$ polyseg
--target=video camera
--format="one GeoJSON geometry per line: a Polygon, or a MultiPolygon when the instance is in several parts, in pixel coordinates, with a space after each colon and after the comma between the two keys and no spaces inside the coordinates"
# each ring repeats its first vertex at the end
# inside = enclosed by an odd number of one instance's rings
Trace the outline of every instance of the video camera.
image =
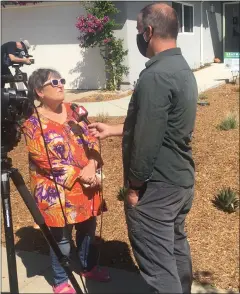
{"type": "MultiPolygon", "coordinates": [[[[15,74],[14,76],[10,75],[3,75],[1,76],[1,80],[6,83],[15,83],[20,82],[27,83],[27,74],[22,72],[20,69],[24,64],[25,63],[18,63],[14,62],[16,63],[11,63],[11,65],[15,70],[15,74]]],[[[20,58],[27,57],[25,58],[33,57],[32,55],[26,54],[23,56],[21,52],[17,52],[16,51],[15,56],[20,58]]],[[[35,60],[30,58],[31,64],[34,64],[35,60]]]]}
{"type": "MultiPolygon", "coordinates": [[[[33,112],[33,104],[29,99],[27,93],[27,79],[28,81],[27,73],[22,72],[19,68],[25,64],[22,63],[14,63],[11,65],[15,70],[15,75],[1,75],[1,80],[6,83],[10,83],[10,88],[1,88],[1,124],[2,122],[1,131],[2,135],[1,146],[1,152],[8,152],[12,150],[17,145],[20,140],[21,136],[19,125],[22,121],[30,116],[33,112]],[[18,90],[16,83],[20,82],[24,83],[26,89],[22,90],[18,90]]],[[[27,54],[23,57],[33,57],[27,54]]],[[[34,63],[34,59],[31,59],[31,64],[34,63]]],[[[19,53],[17,57],[22,57],[19,53]]]]}

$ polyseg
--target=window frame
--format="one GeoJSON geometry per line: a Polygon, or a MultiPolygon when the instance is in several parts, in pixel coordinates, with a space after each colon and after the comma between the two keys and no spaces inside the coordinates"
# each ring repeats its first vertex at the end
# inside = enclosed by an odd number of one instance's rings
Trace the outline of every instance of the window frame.
{"type": "Polygon", "coordinates": [[[178,32],[178,34],[187,35],[194,35],[195,31],[194,33],[194,4],[191,4],[186,2],[172,1],[172,5],[174,3],[181,4],[182,8],[182,32],[178,32]],[[185,32],[184,29],[185,28],[184,25],[184,6],[189,6],[193,8],[193,15],[192,19],[193,23],[193,31],[191,32],[185,32]]]}

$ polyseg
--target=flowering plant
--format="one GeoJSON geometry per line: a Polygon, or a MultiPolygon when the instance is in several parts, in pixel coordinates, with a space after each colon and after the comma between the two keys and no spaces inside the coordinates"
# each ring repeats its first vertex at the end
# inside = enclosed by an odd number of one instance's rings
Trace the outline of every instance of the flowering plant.
{"type": "Polygon", "coordinates": [[[106,66],[107,76],[107,83],[106,88],[109,90],[114,90],[117,88],[119,88],[124,75],[128,73],[128,68],[125,66],[123,64],[124,59],[128,52],[129,51],[123,49],[123,40],[117,39],[114,35],[114,30],[118,25],[114,22],[116,21],[109,16],[116,14],[118,11],[113,3],[109,1],[95,1],[97,2],[92,2],[90,7],[85,7],[88,12],[88,16],[82,16],[78,17],[75,26],[80,32],[79,41],[82,48],[96,47],[97,45],[100,49],[100,53],[104,60],[106,66]]]}
{"type": "Polygon", "coordinates": [[[77,18],[76,27],[81,33],[79,38],[81,47],[93,47],[101,44],[102,45],[108,43],[111,39],[112,35],[109,29],[109,27],[108,23],[111,19],[107,16],[102,17],[104,18],[99,18],[92,14],[88,14],[87,17],[81,16],[77,18]]]}

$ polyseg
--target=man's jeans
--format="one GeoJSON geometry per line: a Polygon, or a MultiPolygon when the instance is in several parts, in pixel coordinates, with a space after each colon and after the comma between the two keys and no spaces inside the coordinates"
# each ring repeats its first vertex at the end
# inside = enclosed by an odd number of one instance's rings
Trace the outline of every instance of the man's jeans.
{"type": "Polygon", "coordinates": [[[191,293],[192,277],[192,266],[189,246],[184,228],[185,219],[192,205],[193,195],[193,187],[189,188],[184,188],[161,182],[148,182],[141,192],[138,202],[134,207],[125,202],[125,210],[129,237],[136,260],[138,263],[141,274],[151,289],[152,293],[191,293]]]}
{"type": "MultiPolygon", "coordinates": [[[[80,223],[75,224],[76,234],[76,241],[78,256],[82,269],[88,271],[92,269],[96,263],[96,252],[93,244],[95,235],[96,225],[96,219],[97,218],[93,217],[80,223]]],[[[60,249],[63,254],[69,257],[70,256],[71,246],[69,239],[74,225],[68,225],[68,231],[66,228],[52,227],[50,229],[54,237],[57,242],[60,249]]],[[[63,268],[59,263],[57,257],[50,247],[50,254],[52,265],[53,272],[54,286],[56,286],[68,281],[68,277],[63,268]]]]}

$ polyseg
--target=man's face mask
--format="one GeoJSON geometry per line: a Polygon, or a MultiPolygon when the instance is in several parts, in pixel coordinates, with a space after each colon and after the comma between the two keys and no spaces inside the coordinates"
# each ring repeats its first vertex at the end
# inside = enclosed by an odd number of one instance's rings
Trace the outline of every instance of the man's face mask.
{"type": "Polygon", "coordinates": [[[144,35],[146,31],[145,31],[142,33],[137,34],[137,45],[140,53],[145,57],[147,57],[146,54],[147,56],[147,51],[150,40],[150,39],[147,41],[145,40],[146,36],[144,38],[144,35]]]}
{"type": "Polygon", "coordinates": [[[149,43],[149,41],[145,41],[144,34],[146,32],[141,33],[137,34],[137,45],[140,53],[145,57],[146,57],[148,45],[149,43]]]}

